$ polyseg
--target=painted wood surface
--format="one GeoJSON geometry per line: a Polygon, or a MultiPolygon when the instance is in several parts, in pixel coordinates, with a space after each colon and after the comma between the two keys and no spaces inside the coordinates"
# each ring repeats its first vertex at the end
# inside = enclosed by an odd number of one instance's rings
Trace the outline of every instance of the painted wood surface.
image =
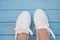
{"type": "MultiPolygon", "coordinates": [[[[30,12],[32,21],[31,22],[31,28],[33,31],[34,25],[33,18],[35,10],[39,8],[44,10],[47,15],[49,20],[50,28],[52,29],[56,36],[57,40],[60,40],[60,0],[0,0],[0,40],[14,40],[14,36],[15,32],[14,30],[16,22],[16,20],[18,16],[22,11],[26,10],[30,12]]],[[[34,35],[29,37],[29,40],[36,40],[36,35],[34,30],[34,35]]],[[[50,35],[50,39],[53,40],[53,39],[50,35]]]]}

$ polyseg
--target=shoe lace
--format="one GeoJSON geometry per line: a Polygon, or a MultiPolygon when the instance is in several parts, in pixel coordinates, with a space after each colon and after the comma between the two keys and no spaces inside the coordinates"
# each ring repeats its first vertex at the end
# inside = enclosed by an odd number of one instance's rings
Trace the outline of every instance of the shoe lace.
{"type": "Polygon", "coordinates": [[[33,33],[31,29],[29,27],[28,31],[29,29],[30,35],[33,35],[33,33]]]}
{"type": "MultiPolygon", "coordinates": [[[[53,33],[52,29],[48,28],[48,30],[51,34],[54,39],[55,40],[56,40],[55,34],[53,33]]],[[[36,28],[34,28],[33,30],[34,32],[36,28]]]]}
{"type": "Polygon", "coordinates": [[[54,39],[55,40],[56,40],[56,38],[53,32],[49,27],[48,29],[54,39]]]}

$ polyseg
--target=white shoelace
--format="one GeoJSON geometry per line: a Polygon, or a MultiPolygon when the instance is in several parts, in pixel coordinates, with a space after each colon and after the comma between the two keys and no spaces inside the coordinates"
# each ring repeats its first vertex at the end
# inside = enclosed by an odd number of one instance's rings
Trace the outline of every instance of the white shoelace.
{"type": "Polygon", "coordinates": [[[28,31],[29,29],[30,35],[33,35],[33,33],[31,29],[29,27],[28,31]]]}
{"type": "Polygon", "coordinates": [[[55,40],[56,40],[56,38],[53,32],[49,27],[48,29],[54,39],[55,40]]]}
{"type": "MultiPolygon", "coordinates": [[[[56,38],[53,32],[49,27],[48,29],[50,33],[51,33],[53,38],[55,39],[53,40],[56,40],[56,38]]],[[[33,33],[29,27],[30,36],[31,35],[33,35],[33,33]]],[[[35,30],[34,28],[33,31],[35,30]]],[[[16,35],[15,34],[15,36],[16,36],[16,35]]]]}
{"type": "MultiPolygon", "coordinates": [[[[55,34],[53,32],[49,27],[48,30],[51,34],[54,40],[56,40],[55,34]]],[[[33,29],[33,30],[34,31],[36,28],[33,29]]]]}

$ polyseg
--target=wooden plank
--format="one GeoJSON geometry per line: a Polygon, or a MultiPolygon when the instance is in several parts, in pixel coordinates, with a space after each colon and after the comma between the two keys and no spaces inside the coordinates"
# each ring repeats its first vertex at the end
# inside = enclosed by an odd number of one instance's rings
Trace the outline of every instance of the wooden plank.
{"type": "MultiPolygon", "coordinates": [[[[0,22],[15,22],[19,14],[23,11],[25,10],[21,9],[19,10],[0,10],[0,22]]],[[[45,8],[44,12],[45,11],[47,15],[50,22],[60,22],[60,10],[46,10],[45,8]]],[[[32,22],[33,20],[35,9],[27,9],[27,11],[29,11],[32,17],[32,22]]]]}
{"type": "MultiPolygon", "coordinates": [[[[14,36],[0,36],[0,40],[14,40],[14,36]]],[[[29,36],[29,40],[36,40],[36,36],[29,36]]],[[[60,36],[56,36],[56,40],[59,40],[60,38],[60,36]]],[[[53,40],[52,36],[51,38],[50,36],[50,40],[53,40]]]]}
{"type": "Polygon", "coordinates": [[[14,40],[14,36],[0,36],[0,40],[14,40]]]}
{"type": "MultiPolygon", "coordinates": [[[[15,29],[15,23],[0,23],[0,34],[15,34],[14,27],[15,29]]],[[[59,35],[60,35],[60,23],[50,23],[50,27],[54,33],[54,34],[59,35]]],[[[35,35],[35,31],[33,31],[34,28],[34,24],[32,22],[31,27],[31,28],[35,35]]]]}
{"type": "Polygon", "coordinates": [[[35,9],[39,8],[44,9],[60,9],[60,0],[34,0],[36,1],[32,0],[11,0],[13,1],[9,0],[0,0],[1,2],[0,6],[1,5],[0,9],[35,9]]]}

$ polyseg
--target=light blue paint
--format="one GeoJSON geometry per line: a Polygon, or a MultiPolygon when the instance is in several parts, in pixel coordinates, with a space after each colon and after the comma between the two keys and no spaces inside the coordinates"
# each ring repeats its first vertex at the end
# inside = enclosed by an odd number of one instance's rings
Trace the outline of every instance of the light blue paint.
{"type": "MultiPolygon", "coordinates": [[[[60,30],[59,32],[60,28],[60,0],[0,0],[0,35],[0,40],[14,40],[14,38],[15,30],[14,32],[15,24],[16,20],[18,16],[21,12],[25,10],[29,11],[32,17],[32,22],[31,27],[32,31],[34,27],[33,20],[34,11],[38,8],[44,9],[44,11],[45,11],[47,15],[49,20],[50,28],[52,29],[56,36],[57,40],[60,40],[60,30]],[[2,34],[11,34],[11,36],[7,35],[9,36],[6,35],[4,36],[5,35],[1,35],[2,34]],[[13,35],[12,36],[12,34],[13,34],[13,35]]],[[[34,36],[30,36],[29,39],[30,40],[36,40],[36,35],[33,35],[34,36]]],[[[53,40],[52,36],[50,39],[53,40]]],[[[34,33],[35,34],[35,30],[34,33]]]]}
{"type": "MultiPolygon", "coordinates": [[[[20,9],[22,10],[0,10],[0,22],[3,21],[4,22],[5,21],[9,22],[10,21],[15,22],[19,14],[23,11],[25,10],[20,9]]],[[[59,22],[60,22],[60,10],[44,10],[47,15],[49,19],[49,21],[51,21],[56,22],[54,21],[59,22]]],[[[26,11],[29,11],[32,16],[33,17],[35,10],[36,9],[32,10],[33,9],[29,10],[26,11]]]]}
{"type": "Polygon", "coordinates": [[[0,9],[35,9],[39,8],[46,9],[60,9],[60,5],[59,4],[60,0],[0,0],[1,1],[1,5],[0,9]]]}

